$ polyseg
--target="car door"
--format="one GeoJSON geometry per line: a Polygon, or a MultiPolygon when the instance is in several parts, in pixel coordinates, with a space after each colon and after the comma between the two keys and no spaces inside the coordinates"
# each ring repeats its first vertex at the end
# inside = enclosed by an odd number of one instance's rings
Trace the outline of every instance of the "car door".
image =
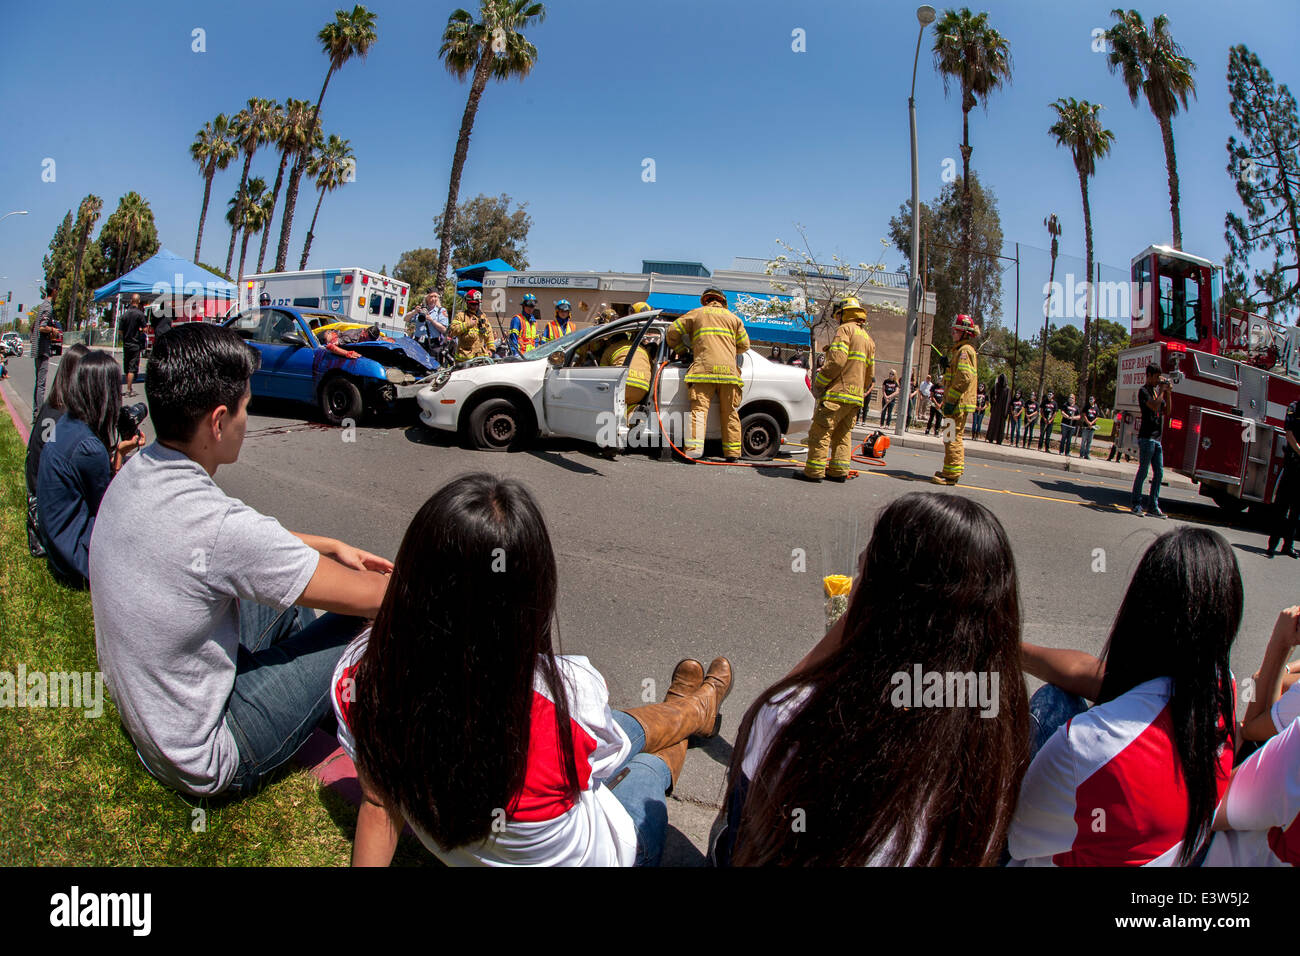
{"type": "MultiPolygon", "coordinates": [[[[593,442],[603,447],[626,448],[628,432],[626,414],[625,391],[632,355],[631,350],[622,366],[610,367],[572,366],[547,368],[543,385],[544,407],[548,427],[554,434],[593,442]]],[[[600,333],[582,340],[564,354],[570,363],[576,349],[589,342],[606,339],[606,335],[600,333]]],[[[639,326],[631,325],[627,329],[643,334],[651,320],[639,326]]]]}
{"type": "Polygon", "coordinates": [[[315,353],[308,330],[297,316],[283,309],[271,308],[262,310],[262,321],[253,344],[262,355],[262,365],[255,378],[255,389],[260,374],[263,390],[259,393],[271,397],[312,403],[315,399],[312,372],[312,366],[315,353]],[[302,344],[289,344],[282,339],[285,334],[297,334],[302,344]]]}

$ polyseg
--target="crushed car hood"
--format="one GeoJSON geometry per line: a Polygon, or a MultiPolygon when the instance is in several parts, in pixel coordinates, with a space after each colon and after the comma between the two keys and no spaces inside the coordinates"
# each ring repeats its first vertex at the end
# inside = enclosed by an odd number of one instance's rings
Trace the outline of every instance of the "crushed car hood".
{"type": "Polygon", "coordinates": [[[345,347],[388,367],[398,368],[420,376],[439,369],[439,363],[415,341],[408,336],[403,335],[392,341],[372,341],[355,343],[345,347]]]}

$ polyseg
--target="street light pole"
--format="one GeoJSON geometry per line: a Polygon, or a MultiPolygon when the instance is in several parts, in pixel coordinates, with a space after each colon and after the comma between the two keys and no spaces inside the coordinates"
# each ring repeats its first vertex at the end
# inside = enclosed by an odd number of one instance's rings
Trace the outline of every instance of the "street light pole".
{"type": "Polygon", "coordinates": [[[916,115],[914,97],[916,76],[920,46],[926,27],[935,20],[936,12],[931,5],[922,5],[917,8],[916,14],[920,27],[917,40],[911,86],[908,102],[911,146],[912,217],[908,316],[905,331],[905,350],[902,379],[900,385],[902,413],[897,416],[895,435],[904,435],[907,422],[913,364],[913,352],[916,335],[921,292],[918,265],[920,252],[919,180],[916,115]]]}
{"type": "Polygon", "coordinates": [[[24,210],[18,210],[7,213],[0,217],[0,221],[13,215],[29,215],[28,211],[24,210]]]}

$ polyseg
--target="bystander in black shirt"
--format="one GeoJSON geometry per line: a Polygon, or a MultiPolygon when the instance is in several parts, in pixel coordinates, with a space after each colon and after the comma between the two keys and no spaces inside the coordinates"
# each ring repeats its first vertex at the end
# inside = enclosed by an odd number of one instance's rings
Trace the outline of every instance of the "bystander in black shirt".
{"type": "Polygon", "coordinates": [[[1162,424],[1160,415],[1150,410],[1148,403],[1155,401],[1158,390],[1144,385],[1139,388],[1138,399],[1141,415],[1141,419],[1138,440],[1160,439],[1162,431],[1162,424]]]}
{"type": "MultiPolygon", "coordinates": [[[[1290,433],[1295,439],[1300,444],[1300,402],[1293,402],[1288,406],[1284,426],[1285,431],[1290,433]]],[[[1285,447],[1284,464],[1291,469],[1300,469],[1300,458],[1291,447],[1288,441],[1285,447]]]]}
{"type": "Polygon", "coordinates": [[[130,307],[123,313],[119,325],[119,330],[122,337],[122,344],[124,349],[138,349],[140,345],[140,333],[146,320],[144,312],[138,308],[130,307]]]}

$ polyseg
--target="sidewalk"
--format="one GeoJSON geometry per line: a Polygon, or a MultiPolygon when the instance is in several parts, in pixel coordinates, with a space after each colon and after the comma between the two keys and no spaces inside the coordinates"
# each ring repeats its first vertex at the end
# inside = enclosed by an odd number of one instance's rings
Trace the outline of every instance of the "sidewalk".
{"type": "MultiPolygon", "coordinates": [[[[967,459],[973,458],[1006,462],[1039,469],[1064,471],[1076,474],[1110,478],[1131,482],[1136,475],[1137,462],[1107,462],[1104,455],[1109,452],[1109,444],[1094,447],[1093,457],[1089,460],[1079,459],[1077,438],[1070,456],[1064,458],[1056,450],[1050,453],[1033,449],[991,444],[982,439],[974,440],[967,435],[964,440],[964,453],[967,459]],[[1098,455],[1096,447],[1105,447],[1105,451],[1098,455]]],[[[873,431],[880,430],[890,437],[892,447],[923,449],[942,453],[945,444],[941,438],[933,435],[927,436],[921,431],[910,431],[901,437],[894,435],[892,425],[885,428],[859,425],[854,428],[855,439],[864,438],[873,431]]],[[[1195,490],[1197,486],[1183,476],[1165,469],[1163,487],[1195,490]]],[[[1052,435],[1053,448],[1057,447],[1058,435],[1052,435]]]]}

